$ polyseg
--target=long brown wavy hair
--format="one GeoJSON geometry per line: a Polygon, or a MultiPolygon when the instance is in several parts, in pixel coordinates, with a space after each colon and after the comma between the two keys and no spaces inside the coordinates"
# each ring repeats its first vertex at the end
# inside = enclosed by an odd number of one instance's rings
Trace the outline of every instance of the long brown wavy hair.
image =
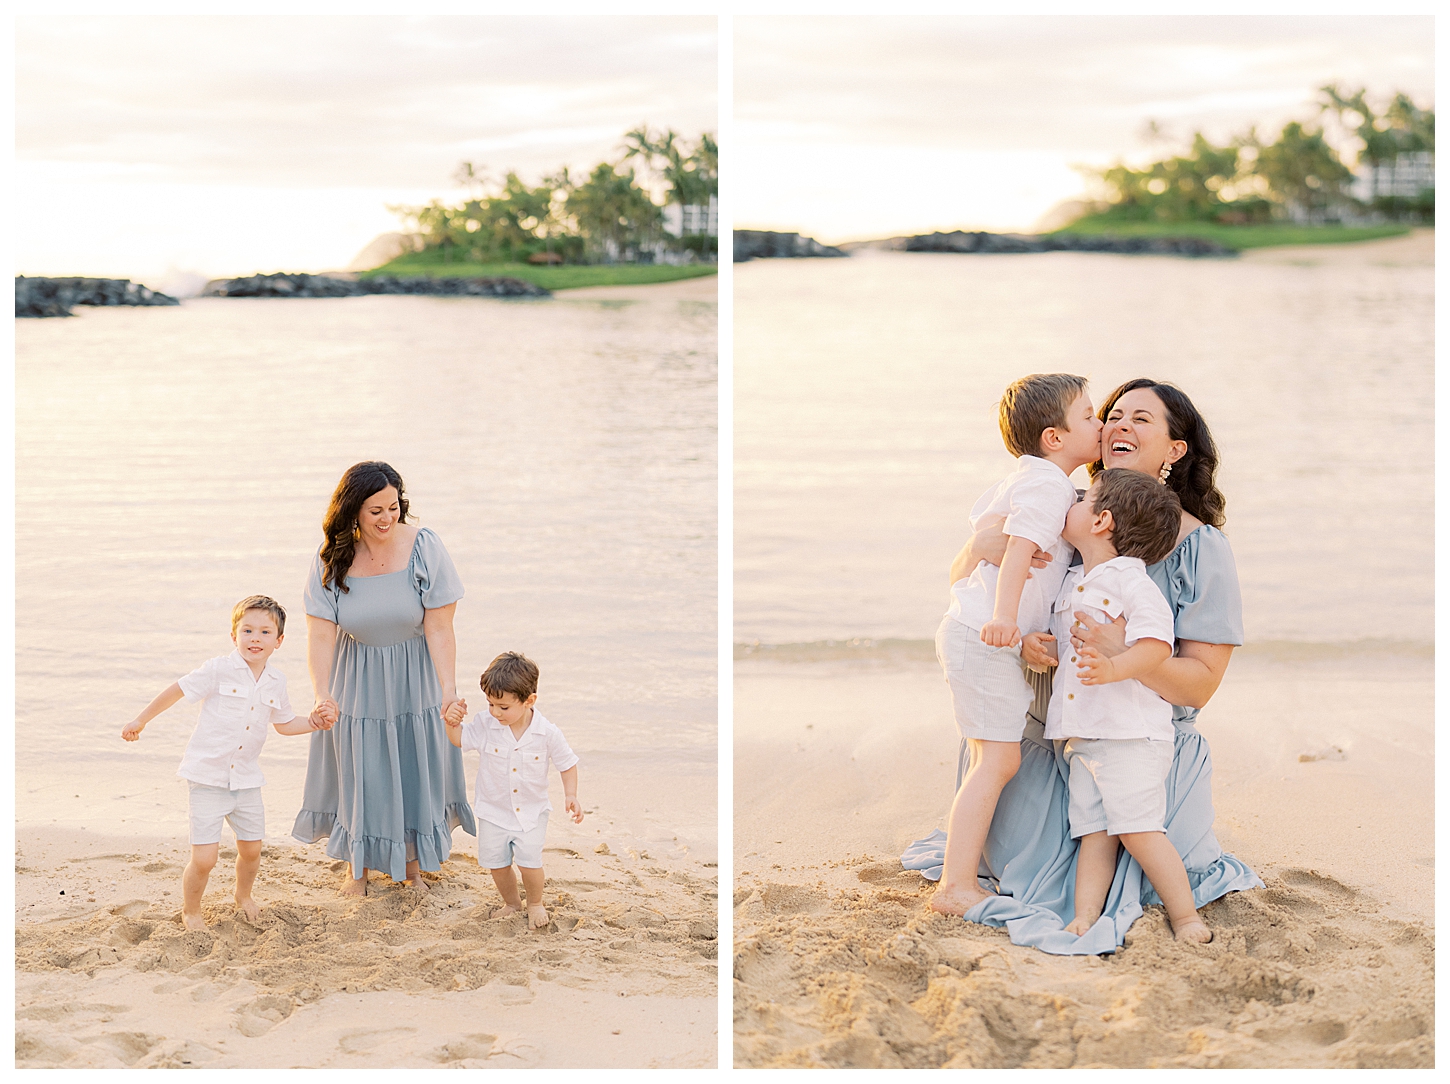
{"type": "Polygon", "coordinates": [[[323,521],[325,539],[320,554],[323,565],[323,587],[332,586],[344,593],[349,592],[344,579],[355,558],[356,540],[354,534],[361,505],[370,497],[391,485],[398,492],[399,522],[406,523],[409,505],[404,493],[403,481],[397,471],[388,464],[379,460],[356,463],[345,471],[332,496],[323,521]]]}
{"type": "MultiPolygon", "coordinates": [[[[1138,378],[1126,382],[1110,393],[1101,406],[1097,416],[1106,424],[1108,416],[1118,399],[1127,392],[1146,388],[1156,394],[1165,407],[1170,439],[1184,441],[1188,447],[1185,453],[1173,466],[1167,483],[1178,496],[1183,509],[1206,524],[1220,529],[1224,524],[1226,500],[1214,483],[1218,462],[1218,452],[1206,422],[1186,394],[1174,385],[1145,378],[1138,378]]],[[[1104,469],[1100,459],[1088,468],[1091,476],[1104,469]]]]}

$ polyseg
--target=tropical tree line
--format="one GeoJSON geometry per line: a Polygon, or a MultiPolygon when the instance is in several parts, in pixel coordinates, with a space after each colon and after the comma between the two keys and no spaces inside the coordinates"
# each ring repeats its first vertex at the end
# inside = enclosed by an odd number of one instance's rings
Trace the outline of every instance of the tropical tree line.
{"type": "Polygon", "coordinates": [[[719,244],[689,208],[707,207],[718,194],[718,149],[712,133],[704,133],[691,143],[669,128],[657,131],[643,125],[625,134],[617,160],[602,162],[583,175],[563,167],[531,184],[511,170],[498,182],[471,161],[460,164],[454,179],[469,192],[460,204],[435,200],[422,207],[391,207],[403,220],[418,250],[445,261],[565,263],[667,262],[714,261],[719,244]],[[679,233],[666,230],[669,205],[678,205],[679,233]]]}
{"type": "Polygon", "coordinates": [[[1093,173],[1103,189],[1103,216],[1128,221],[1208,221],[1231,225],[1260,223],[1283,218],[1312,222],[1359,220],[1370,218],[1434,221],[1434,181],[1410,195],[1358,184],[1346,152],[1363,175],[1372,179],[1420,154],[1418,176],[1433,177],[1434,113],[1399,92],[1379,111],[1367,101],[1364,88],[1351,93],[1336,86],[1321,87],[1314,120],[1289,122],[1271,142],[1261,138],[1255,127],[1220,146],[1196,131],[1187,150],[1138,169],[1121,164],[1093,173]]]}

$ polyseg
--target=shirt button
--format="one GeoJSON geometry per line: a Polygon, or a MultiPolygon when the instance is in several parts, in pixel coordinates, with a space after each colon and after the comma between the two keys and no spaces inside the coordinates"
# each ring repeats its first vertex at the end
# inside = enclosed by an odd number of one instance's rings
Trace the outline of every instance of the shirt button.
{"type": "Polygon", "coordinates": [[[517,788],[514,788],[513,792],[515,793],[519,792],[517,790],[517,788]]]}
{"type": "Polygon", "coordinates": [[[513,768],[512,771],[517,772],[517,768],[513,768]]]}
{"type": "Polygon", "coordinates": [[[1084,590],[1083,586],[1078,586],[1077,589],[1078,592],[1083,592],[1084,590]]]}
{"type": "Polygon", "coordinates": [[[1110,600],[1106,598],[1102,601],[1105,606],[1110,605],[1110,600]]]}
{"type": "Polygon", "coordinates": [[[1070,693],[1068,695],[1068,699],[1070,700],[1074,699],[1074,694],[1070,693]]]}

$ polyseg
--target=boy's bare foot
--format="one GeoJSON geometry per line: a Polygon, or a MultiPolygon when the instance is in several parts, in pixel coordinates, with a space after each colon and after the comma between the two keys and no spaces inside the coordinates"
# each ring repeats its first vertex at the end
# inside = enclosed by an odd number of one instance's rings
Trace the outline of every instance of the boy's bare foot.
{"type": "Polygon", "coordinates": [[[201,914],[189,914],[184,912],[182,916],[183,925],[186,929],[194,931],[205,931],[207,927],[205,920],[201,914]]]}
{"type": "Polygon", "coordinates": [[[1066,926],[1066,931],[1080,937],[1087,933],[1101,915],[1082,915],[1074,918],[1072,922],[1066,926]]]}
{"type": "Polygon", "coordinates": [[[490,919],[498,919],[505,918],[512,914],[521,912],[521,906],[513,904],[505,904],[495,910],[489,915],[490,919]]]}
{"type": "Polygon", "coordinates": [[[547,910],[541,905],[530,905],[527,909],[529,920],[530,929],[539,929],[546,928],[549,924],[549,918],[547,910]]]}
{"type": "Polygon", "coordinates": [[[1195,916],[1180,923],[1173,923],[1174,936],[1176,940],[1203,944],[1210,943],[1213,937],[1212,932],[1202,920],[1195,916]]]}
{"type": "Polygon", "coordinates": [[[259,904],[249,896],[242,898],[237,898],[237,904],[249,922],[256,922],[259,918],[261,909],[259,904]]]}
{"type": "Polygon", "coordinates": [[[341,895],[355,897],[364,897],[366,894],[367,878],[356,879],[356,880],[349,878],[344,884],[341,889],[341,895]]]}
{"type": "Polygon", "coordinates": [[[977,904],[993,895],[974,883],[968,886],[939,887],[930,899],[930,909],[936,912],[960,917],[977,904]]]}

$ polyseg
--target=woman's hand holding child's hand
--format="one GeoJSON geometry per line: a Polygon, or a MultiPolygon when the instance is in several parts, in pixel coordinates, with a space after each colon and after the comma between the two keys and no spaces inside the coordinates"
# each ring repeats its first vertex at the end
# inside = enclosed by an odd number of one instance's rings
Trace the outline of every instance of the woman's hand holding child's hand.
{"type": "Polygon", "coordinates": [[[1058,665],[1057,648],[1055,639],[1049,632],[1028,633],[1022,637],[1021,644],[1022,659],[1029,668],[1039,673],[1046,673],[1050,668],[1058,665]]]}
{"type": "Polygon", "coordinates": [[[141,732],[144,728],[146,724],[137,720],[133,720],[123,728],[121,735],[125,741],[134,741],[138,740],[141,732]]]}
{"type": "Polygon", "coordinates": [[[1016,645],[1021,638],[1017,624],[1009,618],[994,618],[983,625],[980,631],[980,638],[983,643],[993,647],[1010,647],[1016,645]]]}
{"type": "Polygon", "coordinates": [[[443,715],[444,720],[447,725],[455,728],[461,726],[467,711],[467,705],[465,700],[460,699],[454,701],[448,706],[443,715]]]}
{"type": "Polygon", "coordinates": [[[331,729],[338,719],[339,711],[335,701],[330,696],[315,706],[309,717],[309,723],[314,730],[322,730],[331,729]]]}

